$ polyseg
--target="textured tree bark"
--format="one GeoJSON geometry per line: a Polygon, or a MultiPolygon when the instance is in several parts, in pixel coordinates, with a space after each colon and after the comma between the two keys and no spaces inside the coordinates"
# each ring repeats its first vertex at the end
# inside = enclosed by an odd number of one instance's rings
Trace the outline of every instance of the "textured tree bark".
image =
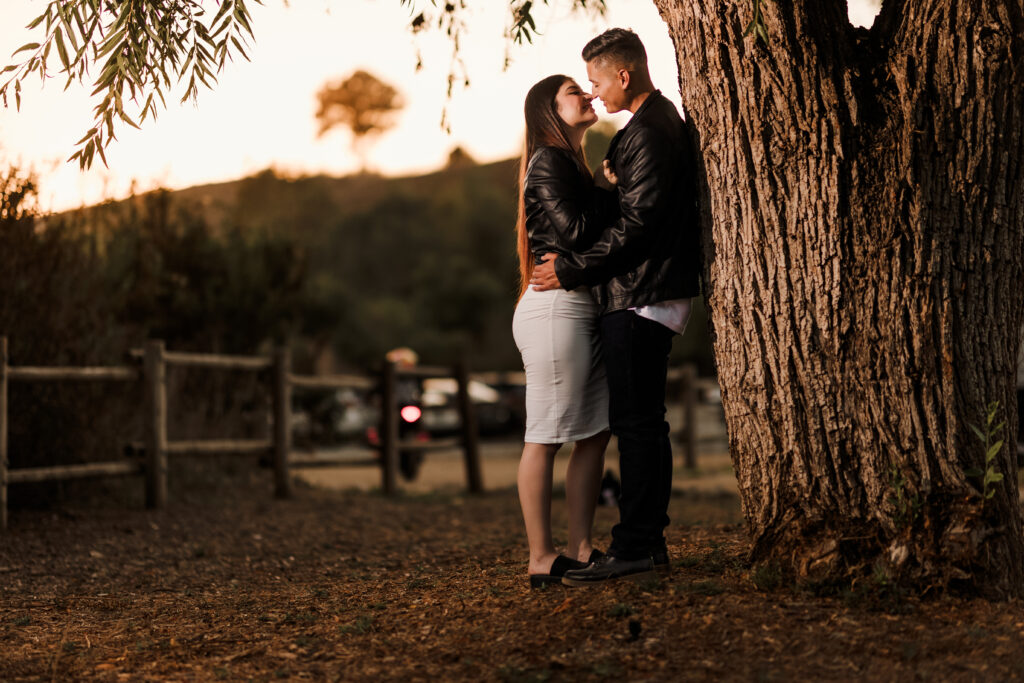
{"type": "Polygon", "coordinates": [[[702,155],[706,290],[732,455],[753,543],[752,559],[779,562],[805,577],[836,580],[879,570],[927,588],[960,585],[994,597],[1024,594],[1024,548],[1015,461],[1016,418],[1014,385],[1024,314],[1024,5],[1021,0],[887,0],[871,31],[851,27],[842,0],[761,0],[770,41],[767,47],[741,34],[752,18],[753,0],[656,0],[677,49],[681,95],[702,155]],[[969,425],[984,426],[986,404],[997,400],[1006,442],[992,464],[1005,476],[987,501],[970,469],[984,466],[984,447],[969,425]]]}

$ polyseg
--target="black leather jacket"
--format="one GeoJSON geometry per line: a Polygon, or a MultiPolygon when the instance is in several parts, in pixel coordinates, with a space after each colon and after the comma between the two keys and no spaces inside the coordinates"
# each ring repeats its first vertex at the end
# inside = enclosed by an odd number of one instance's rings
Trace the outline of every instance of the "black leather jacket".
{"type": "Polygon", "coordinates": [[[563,256],[589,249],[601,234],[617,217],[617,198],[615,193],[597,188],[591,179],[580,169],[571,153],[564,149],[553,147],[539,147],[532,156],[527,167],[524,192],[524,205],[526,217],[526,226],[530,247],[537,264],[544,253],[553,252],[563,256]]]}
{"type": "Polygon", "coordinates": [[[691,140],[675,107],[658,91],[653,91],[613,139],[607,155],[618,178],[619,218],[584,252],[576,251],[559,257],[555,262],[555,271],[563,288],[568,289],[605,283],[606,300],[601,302],[608,312],[670,300],[696,296],[699,292],[701,254],[699,219],[697,211],[696,160],[691,140]]]}

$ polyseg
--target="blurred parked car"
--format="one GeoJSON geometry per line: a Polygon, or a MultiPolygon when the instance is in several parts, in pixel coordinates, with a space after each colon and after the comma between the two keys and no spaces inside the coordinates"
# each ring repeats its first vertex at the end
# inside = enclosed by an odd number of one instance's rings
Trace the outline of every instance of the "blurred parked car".
{"type": "Polygon", "coordinates": [[[347,388],[335,391],[333,397],[336,408],[333,414],[333,432],[336,438],[343,440],[361,436],[369,426],[375,425],[379,420],[379,411],[372,406],[366,393],[347,388]]]}
{"type": "MultiPolygon", "coordinates": [[[[432,435],[451,434],[457,433],[461,424],[457,400],[458,385],[455,379],[447,378],[436,378],[423,381],[422,405],[423,409],[423,425],[432,435]]],[[[520,428],[520,420],[498,389],[478,380],[469,380],[469,396],[475,408],[479,432],[483,435],[503,434],[520,428]]]]}
{"type": "Polygon", "coordinates": [[[292,433],[295,444],[299,447],[311,448],[332,446],[363,437],[368,426],[375,425],[379,419],[377,410],[370,402],[366,391],[345,388],[326,392],[305,392],[293,395],[292,411],[292,433]]]}

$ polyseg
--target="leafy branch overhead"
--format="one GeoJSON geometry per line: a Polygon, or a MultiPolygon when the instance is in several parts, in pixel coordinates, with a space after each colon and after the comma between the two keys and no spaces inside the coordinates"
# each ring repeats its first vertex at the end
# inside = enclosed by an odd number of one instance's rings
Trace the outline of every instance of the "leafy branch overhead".
{"type": "MultiPolygon", "coordinates": [[[[23,82],[35,74],[44,82],[54,74],[66,77],[65,89],[73,83],[92,80],[92,95],[100,98],[94,109],[94,119],[69,159],[88,169],[97,154],[106,165],[104,150],[116,137],[117,124],[137,127],[149,117],[156,118],[159,106],[166,107],[166,96],[176,84],[186,84],[180,101],[195,100],[201,85],[212,89],[217,75],[236,54],[248,59],[249,40],[254,37],[246,2],[262,4],[262,0],[49,0],[44,12],[30,22],[26,28],[42,34],[38,42],[28,42],[13,53],[13,59],[23,59],[0,69],[0,96],[7,107],[10,95],[20,109],[23,82]]],[[[449,100],[457,83],[469,86],[468,72],[461,56],[461,40],[466,30],[467,0],[398,0],[410,13],[409,28],[416,34],[429,29],[444,32],[453,45],[446,90],[449,100]]],[[[539,33],[536,16],[537,0],[506,0],[510,13],[505,45],[531,43],[539,33]]],[[[596,16],[604,16],[608,0],[569,0],[571,11],[584,11],[596,16]]],[[[761,11],[762,0],[753,0],[754,18],[746,30],[767,43],[767,32],[761,11]]],[[[440,125],[448,130],[447,106],[440,125]]],[[[506,51],[506,68],[512,59],[506,51]]],[[[540,0],[545,6],[556,3],[540,0]]]]}
{"type": "Polygon", "coordinates": [[[97,153],[106,165],[104,149],[115,138],[115,121],[137,128],[148,117],[157,117],[157,103],[166,108],[166,96],[175,83],[188,83],[180,101],[195,100],[200,84],[211,89],[221,68],[237,53],[248,60],[246,49],[253,34],[246,0],[224,0],[214,3],[190,0],[50,0],[44,12],[30,22],[27,29],[46,32],[40,42],[31,42],[17,49],[11,57],[25,56],[23,61],[6,66],[0,73],[7,77],[0,85],[0,95],[7,107],[10,93],[20,109],[22,82],[36,73],[43,81],[54,74],[54,51],[60,66],[55,73],[66,77],[65,89],[75,81],[84,82],[97,70],[91,95],[103,97],[95,107],[93,124],[76,144],[78,148],[69,160],[77,160],[82,168],[90,167],[97,153]],[[216,12],[208,12],[203,5],[217,4],[216,12]]]}
{"type": "MultiPolygon", "coordinates": [[[[445,2],[421,0],[399,0],[401,5],[409,9],[411,18],[408,26],[414,35],[429,30],[437,30],[443,32],[451,42],[452,49],[447,84],[446,98],[450,101],[456,84],[461,83],[463,87],[469,87],[470,83],[467,69],[461,55],[461,40],[467,29],[465,18],[467,9],[467,0],[449,0],[445,2]]],[[[532,42],[533,35],[539,35],[533,12],[537,4],[534,0],[507,0],[510,12],[509,24],[505,32],[506,44],[505,69],[512,63],[508,47],[510,42],[520,45],[532,42]]],[[[606,0],[571,0],[570,10],[574,12],[581,10],[589,11],[597,15],[603,15],[606,8],[606,0]]],[[[450,129],[446,104],[442,112],[441,126],[447,133],[450,129]]],[[[423,66],[422,56],[417,54],[417,70],[423,66]]],[[[541,0],[547,6],[550,0],[541,0]]]]}
{"type": "MultiPolygon", "coordinates": [[[[524,40],[532,44],[532,35],[539,35],[536,22],[532,14],[536,4],[533,0],[516,0],[511,3],[512,23],[508,30],[508,36],[512,38],[515,43],[522,44],[524,40]]],[[[606,0],[572,0],[572,10],[590,10],[602,16],[607,6],[606,0]]],[[[544,5],[549,5],[548,0],[541,0],[544,5]]]]}

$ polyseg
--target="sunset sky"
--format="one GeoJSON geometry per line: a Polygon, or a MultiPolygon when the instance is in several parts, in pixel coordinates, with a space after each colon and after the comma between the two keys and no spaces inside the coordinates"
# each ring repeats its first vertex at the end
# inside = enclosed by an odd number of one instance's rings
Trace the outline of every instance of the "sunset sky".
{"type": "MultiPolygon", "coordinates": [[[[444,163],[450,150],[460,144],[481,162],[517,155],[522,139],[522,99],[531,84],[550,73],[566,73],[587,85],[579,50],[593,35],[613,25],[633,28],[646,43],[654,83],[678,102],[674,55],[667,31],[651,0],[611,0],[604,19],[569,13],[569,0],[555,0],[534,10],[543,34],[531,46],[511,46],[512,66],[503,72],[506,45],[502,33],[509,20],[507,2],[472,2],[462,51],[472,86],[457,90],[449,103],[450,136],[440,129],[450,57],[450,43],[437,32],[415,38],[406,30],[411,12],[395,0],[267,0],[263,6],[251,3],[255,42],[248,62],[241,59],[227,65],[213,91],[201,91],[198,102],[179,105],[168,97],[170,107],[138,131],[123,126],[107,152],[108,169],[99,161],[86,173],[65,161],[75,150],[74,144],[92,124],[91,87],[74,85],[66,91],[59,76],[42,86],[37,78],[24,84],[21,110],[0,108],[0,163],[14,163],[39,175],[43,209],[62,210],[128,194],[161,186],[175,188],[242,177],[270,167],[289,174],[348,174],[359,168],[343,130],[316,138],[315,93],[324,83],[363,68],[400,89],[406,102],[394,129],[380,138],[369,152],[369,169],[389,176],[429,171],[444,163]],[[423,55],[425,68],[415,72],[417,44],[423,55]]],[[[14,49],[38,37],[22,27],[46,8],[43,1],[5,0],[0,11],[0,59],[7,64],[14,49]]],[[[872,0],[851,0],[851,21],[868,25],[875,15],[872,0]]],[[[620,126],[629,118],[622,114],[609,118],[620,126]]]]}

